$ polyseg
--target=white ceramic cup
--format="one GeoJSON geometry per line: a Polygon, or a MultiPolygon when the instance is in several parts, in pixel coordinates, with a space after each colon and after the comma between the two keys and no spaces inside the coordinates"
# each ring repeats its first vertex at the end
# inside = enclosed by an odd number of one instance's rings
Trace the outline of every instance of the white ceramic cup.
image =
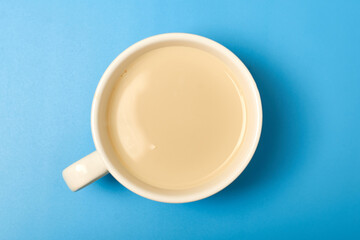
{"type": "Polygon", "coordinates": [[[245,168],[251,159],[257,146],[260,136],[262,124],[262,110],[260,96],[256,85],[250,73],[243,63],[229,50],[218,43],[207,38],[196,35],[183,33],[168,33],[154,36],[143,40],[131,46],[123,52],[112,62],[103,75],[96,90],[92,105],[91,120],[91,127],[96,150],[92,153],[66,168],[63,172],[63,178],[72,191],[76,191],[84,187],[109,173],[124,186],[135,193],[146,198],[162,202],[177,203],[189,202],[199,200],[211,196],[226,187],[238,177],[245,168]],[[178,45],[193,47],[209,52],[224,62],[230,69],[236,77],[237,84],[241,87],[245,102],[246,120],[245,132],[239,149],[236,155],[233,159],[222,171],[222,172],[202,185],[190,189],[178,190],[169,190],[157,188],[147,184],[134,177],[125,169],[117,159],[115,152],[111,145],[106,127],[106,111],[109,97],[117,80],[128,64],[133,60],[147,51],[166,46],[171,46],[178,45]]]}

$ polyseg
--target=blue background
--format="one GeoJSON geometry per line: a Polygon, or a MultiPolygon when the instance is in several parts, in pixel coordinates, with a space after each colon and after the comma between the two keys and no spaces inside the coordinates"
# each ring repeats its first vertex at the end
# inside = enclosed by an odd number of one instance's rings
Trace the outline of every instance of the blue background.
{"type": "Polygon", "coordinates": [[[0,231],[2,239],[267,239],[351,239],[360,239],[360,59],[360,3],[355,1],[202,1],[0,1],[0,231]],[[188,32],[202,35],[217,41],[232,50],[248,67],[257,83],[262,98],[264,115],[263,133],[257,150],[249,166],[237,180],[223,191],[207,199],[187,204],[164,204],[145,199],[132,193],[119,184],[109,175],[77,193],[72,193],[63,182],[61,171],[70,164],[94,150],[90,126],[90,114],[93,95],[99,80],[106,68],[115,57],[130,45],[149,36],[168,32],[188,32]]]}

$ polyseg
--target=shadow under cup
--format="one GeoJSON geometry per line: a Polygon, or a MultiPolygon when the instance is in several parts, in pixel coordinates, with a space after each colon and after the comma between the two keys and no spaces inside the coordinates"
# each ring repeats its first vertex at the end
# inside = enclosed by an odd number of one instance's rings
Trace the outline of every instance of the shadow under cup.
{"type": "Polygon", "coordinates": [[[220,44],[206,38],[190,34],[172,33],[154,36],[141,41],[130,47],[118,56],[111,64],[105,72],[101,79],[95,94],[92,109],[91,123],[94,142],[97,150],[101,155],[108,170],[119,182],[132,191],[144,197],[157,201],[178,203],[195,201],[212,195],[229,185],[246,167],[255,151],[261,133],[262,117],[262,113],[260,97],[255,83],[250,73],[241,61],[231,52],[220,44]],[[245,120],[246,124],[241,144],[230,162],[223,166],[221,170],[202,184],[189,188],[172,190],[155,187],[144,182],[133,175],[126,169],[118,159],[118,155],[112,144],[108,131],[108,108],[110,97],[115,85],[130,63],[140,56],[149,51],[167,46],[183,46],[197,48],[207,52],[215,56],[226,64],[236,78],[237,87],[241,90],[245,103],[245,120]]]}

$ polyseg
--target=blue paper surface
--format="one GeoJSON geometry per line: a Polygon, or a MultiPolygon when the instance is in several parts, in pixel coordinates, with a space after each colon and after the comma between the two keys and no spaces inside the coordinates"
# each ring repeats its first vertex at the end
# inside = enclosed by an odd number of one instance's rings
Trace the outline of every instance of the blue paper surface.
{"type": "Polygon", "coordinates": [[[360,26],[360,1],[283,1],[270,1],[0,1],[0,235],[0,239],[360,239],[360,26]],[[71,192],[64,183],[61,174],[63,169],[94,150],[90,126],[91,103],[99,79],[112,60],[127,47],[144,38],[165,32],[186,32],[202,35],[217,41],[232,50],[248,67],[258,86],[262,99],[264,115],[262,137],[253,159],[241,176],[226,189],[208,199],[186,204],[168,204],[151,201],[134,194],[119,184],[109,175],[76,193],[71,192]]]}

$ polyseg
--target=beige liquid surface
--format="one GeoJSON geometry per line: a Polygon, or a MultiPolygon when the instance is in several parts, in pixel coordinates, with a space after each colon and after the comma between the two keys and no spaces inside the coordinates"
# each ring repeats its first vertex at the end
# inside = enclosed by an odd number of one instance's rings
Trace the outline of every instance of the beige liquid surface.
{"type": "Polygon", "coordinates": [[[108,113],[108,130],[113,145],[123,166],[132,174],[144,182],[156,187],[168,189],[183,189],[192,187],[207,181],[226,165],[239,147],[244,130],[245,122],[245,109],[241,94],[235,83],[235,78],[226,65],[214,56],[206,52],[195,48],[179,46],[170,46],[156,49],[148,52],[139,57],[131,63],[116,84],[110,99],[108,113]]]}

